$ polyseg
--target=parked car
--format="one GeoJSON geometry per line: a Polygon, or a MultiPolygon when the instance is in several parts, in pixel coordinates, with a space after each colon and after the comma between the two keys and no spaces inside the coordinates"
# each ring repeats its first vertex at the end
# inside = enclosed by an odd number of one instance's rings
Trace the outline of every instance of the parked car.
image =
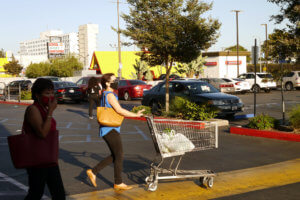
{"type": "MultiPolygon", "coordinates": [[[[174,99],[175,96],[179,96],[184,97],[195,103],[199,104],[207,103],[219,109],[220,110],[219,115],[222,116],[232,116],[238,112],[242,112],[244,105],[239,97],[223,93],[208,83],[200,81],[193,81],[175,80],[169,82],[170,100],[174,99]]],[[[156,111],[157,109],[165,106],[165,93],[166,89],[165,82],[162,82],[155,86],[151,89],[145,92],[142,101],[142,105],[148,106],[152,107],[152,111],[156,111]]]]}
{"type": "Polygon", "coordinates": [[[219,78],[201,78],[198,80],[206,82],[210,84],[219,90],[221,91],[219,92],[230,93],[234,93],[235,91],[234,84],[224,80],[225,79],[219,78]]]}
{"type": "Polygon", "coordinates": [[[40,77],[37,78],[43,78],[48,79],[52,81],[61,81],[63,80],[59,77],[51,76],[44,76],[40,77]]]}
{"type": "Polygon", "coordinates": [[[236,93],[239,92],[244,94],[245,93],[250,91],[251,89],[250,84],[242,79],[236,78],[221,78],[228,83],[232,84],[234,88],[234,92],[236,93]]]}
{"type": "Polygon", "coordinates": [[[19,93],[19,89],[20,87],[21,91],[30,91],[32,86],[32,84],[31,80],[18,80],[10,82],[6,87],[6,89],[7,95],[9,90],[9,94],[17,94],[19,93]]]}
{"type": "Polygon", "coordinates": [[[62,103],[66,101],[73,101],[77,103],[80,103],[82,98],[82,93],[80,89],[75,83],[66,81],[53,81],[54,85],[54,93],[59,103],[62,103]]]}
{"type": "Polygon", "coordinates": [[[120,80],[119,82],[118,91],[118,95],[119,99],[123,99],[127,101],[133,99],[138,98],[142,98],[143,96],[143,91],[151,89],[152,85],[147,85],[144,81],[138,80],[120,80]]]}
{"type": "Polygon", "coordinates": [[[248,72],[250,73],[245,73],[240,75],[238,78],[242,79],[248,82],[250,85],[252,91],[260,92],[260,90],[264,90],[266,92],[270,92],[271,89],[276,89],[276,83],[273,79],[272,75],[268,73],[256,73],[256,84],[254,83],[255,81],[255,73],[253,72],[248,72]]]}
{"type": "MultiPolygon", "coordinates": [[[[169,76],[169,80],[179,79],[181,77],[175,74],[170,74],[169,76]]],[[[158,78],[157,80],[165,80],[166,78],[166,74],[161,74],[158,78]]]]}
{"type": "Polygon", "coordinates": [[[295,89],[293,88],[300,89],[300,71],[293,71],[288,73],[283,76],[283,84],[284,88],[288,91],[295,89]]]}
{"type": "MultiPolygon", "coordinates": [[[[92,76],[85,76],[87,77],[83,77],[79,79],[76,83],[79,88],[81,89],[82,95],[82,100],[87,100],[88,98],[87,94],[88,82],[91,77],[94,77],[92,76]]],[[[100,82],[101,76],[97,75],[99,76],[94,76],[99,79],[100,82]]]]}

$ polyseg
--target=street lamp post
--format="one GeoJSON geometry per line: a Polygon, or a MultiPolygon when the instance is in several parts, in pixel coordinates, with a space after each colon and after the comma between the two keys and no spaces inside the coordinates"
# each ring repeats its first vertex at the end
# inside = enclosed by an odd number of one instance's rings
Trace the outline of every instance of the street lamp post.
{"type": "Polygon", "coordinates": [[[236,30],[237,36],[236,34],[237,38],[237,78],[239,75],[239,35],[238,20],[238,13],[242,11],[240,10],[233,10],[231,11],[236,13],[236,28],[237,32],[236,30]]]}
{"type": "Polygon", "coordinates": [[[120,32],[119,17],[119,0],[117,0],[117,6],[118,22],[118,48],[119,64],[119,68],[118,75],[121,80],[122,78],[122,68],[121,53],[121,45],[120,36],[120,32]]]}
{"type": "Polygon", "coordinates": [[[266,66],[265,70],[267,70],[268,62],[267,60],[268,56],[268,41],[267,28],[267,24],[262,24],[260,25],[265,26],[265,33],[266,41],[265,56],[265,66],[266,64],[265,68],[266,66]]]}

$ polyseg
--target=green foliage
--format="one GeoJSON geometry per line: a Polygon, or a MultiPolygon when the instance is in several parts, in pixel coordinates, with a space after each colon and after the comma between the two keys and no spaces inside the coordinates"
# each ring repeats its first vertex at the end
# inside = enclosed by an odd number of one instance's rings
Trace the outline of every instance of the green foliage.
{"type": "Polygon", "coordinates": [[[199,105],[193,102],[192,102],[185,98],[176,96],[173,101],[171,101],[170,107],[170,111],[168,112],[163,112],[163,115],[189,120],[208,120],[213,118],[216,117],[218,112],[217,109],[210,106],[206,104],[199,105]]]}
{"type": "Polygon", "coordinates": [[[178,73],[183,74],[183,73],[186,74],[187,77],[191,78],[195,75],[194,74],[198,77],[199,75],[203,73],[203,67],[206,61],[204,60],[208,57],[204,57],[204,59],[201,54],[197,59],[194,60],[187,64],[186,63],[182,64],[179,64],[179,66],[175,68],[178,73]]]}
{"type": "Polygon", "coordinates": [[[31,100],[32,98],[32,96],[31,91],[21,91],[21,100],[31,100]]]}
{"type": "Polygon", "coordinates": [[[73,76],[74,71],[77,71],[82,69],[83,68],[82,64],[78,61],[78,59],[73,56],[67,56],[69,57],[52,59],[50,63],[48,62],[44,62],[36,64],[37,63],[31,64],[29,65],[26,70],[26,76],[29,78],[34,78],[42,76],[51,76],[64,77],[68,77],[73,76]]]}
{"type": "Polygon", "coordinates": [[[3,66],[4,68],[7,72],[9,74],[18,76],[21,72],[23,68],[18,62],[18,61],[13,59],[13,60],[3,66]]]}
{"type": "Polygon", "coordinates": [[[292,60],[290,59],[295,58],[299,64],[300,60],[299,50],[300,48],[300,37],[288,32],[284,30],[281,30],[275,29],[273,33],[269,34],[269,38],[267,42],[265,41],[262,46],[262,52],[266,53],[266,50],[268,54],[268,58],[277,62],[281,59],[292,60]]]}
{"type": "Polygon", "coordinates": [[[146,110],[142,113],[146,115],[149,114],[151,114],[151,108],[148,106],[138,106],[136,107],[136,106],[132,108],[134,109],[130,110],[135,113],[136,113],[141,110],[143,109],[146,110]]]}
{"type": "Polygon", "coordinates": [[[300,129],[300,105],[298,105],[292,109],[289,113],[289,120],[291,124],[294,127],[292,128],[299,129],[300,129]]]}
{"type": "MultiPolygon", "coordinates": [[[[174,62],[188,63],[197,58],[200,54],[201,50],[208,49],[211,45],[215,43],[218,36],[218,31],[221,25],[218,21],[211,18],[202,18],[201,15],[211,9],[213,5],[197,0],[127,0],[130,7],[129,14],[123,14],[122,17],[126,24],[126,30],[122,30],[121,33],[130,38],[136,46],[137,46],[141,49],[147,48],[148,50],[140,53],[141,59],[145,61],[151,66],[162,65],[163,63],[166,68],[166,94],[169,93],[169,75],[174,62]]],[[[169,111],[169,96],[166,95],[166,110],[169,111]]]]}
{"type": "Polygon", "coordinates": [[[0,58],[6,58],[6,53],[3,48],[0,50],[0,58]]]}
{"type": "Polygon", "coordinates": [[[137,79],[142,80],[143,76],[145,76],[145,79],[148,80],[152,80],[153,78],[153,76],[146,62],[141,60],[136,59],[135,62],[136,62],[133,66],[136,72],[132,77],[137,79]]]}
{"type": "Polygon", "coordinates": [[[249,125],[248,123],[247,127],[255,129],[264,130],[270,129],[275,127],[277,126],[279,122],[275,118],[268,116],[270,115],[262,114],[261,114],[254,117],[249,120],[249,125]]]}
{"type": "Polygon", "coordinates": [[[299,17],[300,15],[299,0],[268,0],[269,2],[277,4],[280,8],[280,14],[274,15],[271,16],[271,20],[274,20],[276,24],[279,24],[285,20],[288,20],[291,24],[288,25],[289,28],[292,33],[298,35],[298,37],[300,33],[299,28],[299,17]]]}
{"type": "MultiPolygon", "coordinates": [[[[225,49],[224,51],[237,51],[237,45],[233,45],[235,46],[231,46],[225,49]]],[[[239,52],[242,51],[248,51],[246,48],[240,45],[239,46],[239,52]]],[[[247,55],[246,60],[248,64],[251,60],[251,57],[249,56],[248,57],[247,55]]]]}

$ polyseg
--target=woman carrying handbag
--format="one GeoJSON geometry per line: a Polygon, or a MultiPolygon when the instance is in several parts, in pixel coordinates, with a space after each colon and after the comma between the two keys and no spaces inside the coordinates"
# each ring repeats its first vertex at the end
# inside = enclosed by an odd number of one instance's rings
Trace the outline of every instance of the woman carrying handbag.
{"type": "MultiPolygon", "coordinates": [[[[32,87],[32,96],[34,103],[27,108],[25,113],[23,127],[23,131],[27,134],[32,134],[36,137],[42,140],[57,140],[55,141],[47,141],[52,144],[54,143],[58,144],[58,138],[57,136],[52,138],[50,134],[57,134],[56,126],[56,122],[53,117],[53,113],[57,106],[57,102],[54,96],[54,87],[52,81],[44,78],[38,78],[34,83],[32,87]]],[[[57,145],[51,153],[52,154],[56,154],[56,159],[54,162],[40,165],[32,166],[26,168],[28,176],[29,189],[25,200],[38,200],[42,198],[44,191],[45,185],[47,185],[53,200],[65,200],[65,193],[61,176],[60,171],[58,165],[58,145],[57,145]]],[[[42,149],[35,149],[35,147],[32,147],[34,152],[38,151],[45,152],[44,147],[39,147],[42,149]]],[[[45,157],[50,155],[44,155],[45,157]]]]}
{"type": "MultiPolygon", "coordinates": [[[[100,124],[100,135],[104,140],[107,144],[112,154],[105,158],[100,162],[93,168],[86,171],[87,174],[93,186],[97,188],[96,179],[96,174],[102,170],[105,167],[114,162],[114,189],[125,190],[131,189],[132,187],[127,185],[123,183],[121,174],[123,166],[123,151],[120,133],[120,126],[116,127],[104,126],[100,124]]],[[[112,92],[118,89],[118,81],[113,73],[106,73],[101,78],[101,84],[104,89],[101,99],[100,104],[103,107],[113,108],[116,113],[125,117],[141,117],[144,110],[140,110],[138,113],[134,113],[122,108],[119,103],[117,95],[112,92]]]]}

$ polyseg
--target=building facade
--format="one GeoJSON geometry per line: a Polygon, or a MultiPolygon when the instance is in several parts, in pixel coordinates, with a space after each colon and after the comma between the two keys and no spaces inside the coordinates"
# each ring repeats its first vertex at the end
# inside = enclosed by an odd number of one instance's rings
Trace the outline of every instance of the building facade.
{"type": "Polygon", "coordinates": [[[203,58],[204,57],[206,56],[206,62],[204,70],[202,77],[215,78],[236,78],[239,74],[246,73],[247,71],[247,58],[250,54],[250,52],[239,52],[239,65],[237,65],[237,54],[236,52],[226,51],[221,51],[219,52],[206,52],[202,53],[203,58]]]}
{"type": "Polygon", "coordinates": [[[79,59],[84,65],[84,70],[88,70],[94,51],[98,50],[97,49],[97,42],[98,38],[99,28],[98,24],[87,24],[83,25],[80,25],[79,28],[78,36],[79,44],[78,42],[79,50],[79,59]]]}
{"type": "Polygon", "coordinates": [[[48,30],[50,31],[41,32],[40,34],[40,38],[20,42],[20,49],[19,53],[20,59],[20,64],[26,67],[31,63],[34,63],[43,62],[47,61],[49,56],[47,47],[48,49],[47,43],[52,42],[52,38],[59,38],[60,42],[64,44],[64,54],[68,55],[69,54],[77,54],[79,53],[78,46],[78,34],[74,32],[65,34],[62,31],[58,30],[48,30]]]}

